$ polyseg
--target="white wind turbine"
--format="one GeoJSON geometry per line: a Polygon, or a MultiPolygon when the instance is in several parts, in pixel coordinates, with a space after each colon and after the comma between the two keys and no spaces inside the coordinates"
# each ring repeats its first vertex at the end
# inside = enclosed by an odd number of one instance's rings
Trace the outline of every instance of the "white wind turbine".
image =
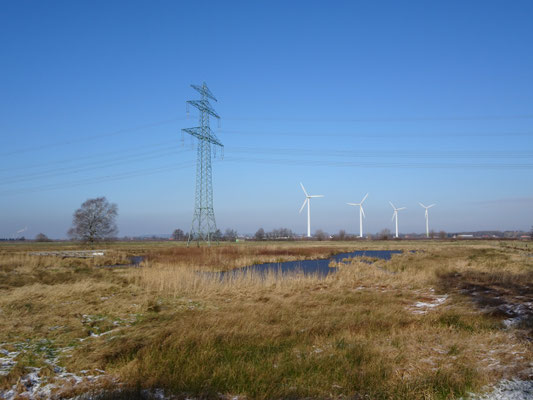
{"type": "Polygon", "coordinates": [[[359,206],[360,210],[360,235],[359,235],[362,239],[363,235],[363,218],[366,217],[362,205],[368,196],[368,192],[361,201],[360,203],[347,203],[348,205],[353,206],[359,206]]]}
{"type": "Polygon", "coordinates": [[[24,232],[28,230],[28,227],[27,226],[15,232],[12,236],[14,239],[18,237],[16,236],[19,235],[24,232]]]}
{"type": "Polygon", "coordinates": [[[307,203],[308,218],[307,231],[307,237],[311,237],[310,220],[310,199],[313,198],[324,197],[324,195],[308,195],[302,183],[300,183],[301,186],[306,198],[299,212],[301,213],[307,203]]]}
{"type": "Polygon", "coordinates": [[[393,203],[389,201],[389,202],[394,210],[392,218],[392,220],[396,220],[395,224],[396,228],[396,233],[395,237],[397,238],[399,237],[398,232],[398,211],[405,209],[406,209],[406,207],[396,208],[393,204],[393,203]]]}
{"type": "Polygon", "coordinates": [[[428,209],[436,205],[434,204],[432,204],[428,206],[426,206],[419,202],[419,203],[421,206],[421,207],[425,208],[425,212],[426,228],[426,236],[428,239],[429,235],[429,220],[428,209]]]}

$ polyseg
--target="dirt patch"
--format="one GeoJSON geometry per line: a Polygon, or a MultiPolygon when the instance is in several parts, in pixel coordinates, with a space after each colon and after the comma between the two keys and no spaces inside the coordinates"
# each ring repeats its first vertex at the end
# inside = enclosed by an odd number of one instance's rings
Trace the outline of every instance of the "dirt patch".
{"type": "Polygon", "coordinates": [[[533,340],[533,274],[523,274],[510,279],[501,274],[479,273],[469,272],[464,274],[457,273],[441,277],[441,285],[448,291],[455,291],[471,298],[475,305],[485,313],[502,319],[504,326],[508,328],[519,328],[529,340],[533,340]]]}

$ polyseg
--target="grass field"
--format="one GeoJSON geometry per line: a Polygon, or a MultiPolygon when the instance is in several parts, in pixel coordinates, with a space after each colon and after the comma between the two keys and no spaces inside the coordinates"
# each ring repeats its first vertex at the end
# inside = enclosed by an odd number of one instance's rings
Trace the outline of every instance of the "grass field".
{"type": "Polygon", "coordinates": [[[309,398],[434,399],[461,398],[506,378],[533,379],[533,259],[525,246],[493,241],[436,242],[420,241],[239,243],[189,249],[178,243],[114,243],[97,247],[107,249],[106,257],[91,259],[67,259],[27,255],[31,251],[76,249],[77,245],[60,243],[0,244],[0,398],[33,392],[64,398],[89,391],[100,393],[100,398],[141,398],[161,392],[177,398],[230,398],[235,396],[251,399],[309,398]],[[321,258],[337,252],[359,250],[404,249],[405,253],[370,264],[354,259],[326,278],[296,275],[283,278],[251,276],[222,280],[199,271],[223,271],[256,263],[321,258]],[[140,268],[104,268],[100,266],[126,263],[131,255],[145,255],[140,268]]]}

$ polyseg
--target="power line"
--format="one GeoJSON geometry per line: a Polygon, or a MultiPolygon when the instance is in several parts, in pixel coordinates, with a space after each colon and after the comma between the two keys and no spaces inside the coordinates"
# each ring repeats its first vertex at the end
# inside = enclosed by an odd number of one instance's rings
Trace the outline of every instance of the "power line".
{"type": "Polygon", "coordinates": [[[431,138],[440,137],[444,138],[453,137],[499,137],[520,136],[533,137],[533,132],[496,132],[492,133],[472,132],[443,132],[395,133],[397,132],[383,133],[353,132],[354,133],[331,132],[310,132],[264,131],[242,130],[225,130],[223,129],[218,132],[229,134],[255,136],[270,136],[274,135],[283,136],[323,137],[348,137],[359,138],[363,137],[368,138],[391,138],[420,137],[431,138]]]}
{"type": "MultiPolygon", "coordinates": [[[[431,151],[427,150],[421,151],[395,151],[355,149],[348,150],[285,148],[241,147],[231,147],[226,151],[230,154],[289,155],[293,158],[304,156],[355,158],[378,158],[441,159],[478,159],[533,158],[533,151],[431,151]]],[[[99,160],[75,166],[47,169],[24,174],[12,175],[0,182],[1,185],[74,174],[84,172],[117,166],[125,165],[169,155],[179,154],[187,151],[176,146],[164,147],[165,148],[127,154],[107,160],[99,160]]]]}
{"type": "MultiPolygon", "coordinates": [[[[248,163],[270,165],[304,166],[321,167],[366,168],[395,168],[418,169],[459,169],[463,170],[476,169],[507,170],[526,170],[533,169],[533,164],[527,164],[507,163],[503,164],[487,163],[418,163],[372,162],[335,161],[313,160],[277,159],[264,159],[240,157],[226,157],[223,161],[233,163],[248,163]]],[[[192,167],[194,164],[188,161],[177,164],[173,164],[147,169],[143,169],[117,174],[94,177],[55,184],[11,190],[7,190],[0,192],[1,196],[31,193],[69,188],[73,187],[105,182],[122,180],[192,167]]]]}
{"type": "MultiPolygon", "coordinates": [[[[481,120],[514,120],[533,119],[533,114],[519,114],[517,115],[489,115],[467,116],[439,116],[417,117],[366,117],[348,119],[332,118],[321,119],[319,118],[309,118],[301,117],[297,118],[277,117],[237,117],[227,118],[228,120],[243,121],[267,121],[324,122],[401,122],[424,121],[458,121],[481,120]]],[[[0,156],[8,156],[41,150],[56,147],[86,142],[110,137],[164,125],[179,121],[185,120],[185,117],[168,119],[140,125],[134,127],[121,129],[107,133],[85,136],[72,139],[12,150],[4,153],[0,153],[0,156]]],[[[303,135],[308,136],[312,135],[339,136],[365,136],[380,137],[383,135],[377,134],[362,134],[320,133],[316,134],[312,133],[284,132],[256,132],[256,134],[303,135]]],[[[444,133],[441,135],[470,136],[531,136],[533,133],[527,132],[505,132],[491,134],[481,133],[477,134],[469,133],[444,133]]],[[[235,134],[249,134],[249,131],[243,131],[232,130],[228,131],[220,131],[235,134]]],[[[409,136],[414,134],[402,134],[402,136],[409,136]]],[[[429,135],[424,133],[414,135],[429,135]]]]}
{"type": "Polygon", "coordinates": [[[34,180],[38,179],[55,177],[73,174],[111,167],[124,165],[157,158],[167,155],[172,155],[182,153],[188,150],[180,150],[179,152],[177,147],[173,148],[155,151],[137,155],[120,158],[106,162],[101,162],[89,164],[85,166],[72,168],[73,167],[63,168],[30,174],[13,176],[6,180],[0,181],[0,185],[4,185],[8,184],[34,180]]]}
{"type": "Polygon", "coordinates": [[[87,185],[95,183],[99,183],[122,180],[129,179],[141,176],[149,175],[166,172],[192,167],[194,165],[192,162],[188,161],[176,164],[172,164],[154,168],[137,170],[118,174],[87,178],[80,180],[75,180],[58,184],[45,185],[36,187],[24,188],[13,190],[8,190],[0,192],[0,195],[5,196],[9,195],[22,194],[55,190],[87,185]]]}
{"type": "Polygon", "coordinates": [[[516,114],[514,115],[489,115],[443,116],[411,117],[363,117],[343,119],[341,118],[319,118],[297,117],[240,117],[229,117],[224,119],[230,120],[243,121],[284,121],[288,122],[292,121],[297,122],[408,122],[441,121],[468,121],[481,120],[485,121],[500,120],[514,120],[533,119],[533,114],[516,114]]]}
{"type": "MultiPolygon", "coordinates": [[[[10,164],[10,171],[25,171],[35,169],[40,169],[44,167],[47,167],[58,164],[63,165],[82,160],[88,160],[101,158],[105,159],[110,156],[113,160],[117,159],[117,150],[121,156],[144,154],[144,151],[140,153],[138,151],[140,146],[136,146],[135,148],[115,150],[101,153],[90,154],[88,155],[65,159],[48,161],[42,163],[30,165],[18,165],[14,166],[10,164]]],[[[153,149],[161,147],[168,148],[169,145],[174,145],[176,140],[172,140],[151,145],[143,145],[142,149],[153,149]]],[[[100,162],[101,160],[94,162],[100,162]]]]}
{"type": "Polygon", "coordinates": [[[288,154],[294,156],[309,155],[338,157],[361,158],[426,158],[430,159],[439,158],[488,158],[492,159],[497,158],[533,158],[533,150],[529,151],[441,151],[421,150],[417,151],[389,150],[373,150],[357,149],[343,150],[283,148],[233,147],[228,147],[227,153],[280,154],[288,154]]]}
{"type": "Polygon", "coordinates": [[[533,164],[517,164],[509,163],[505,164],[483,163],[449,163],[445,164],[441,163],[405,163],[383,162],[363,162],[341,161],[307,160],[281,159],[263,159],[239,157],[226,157],[224,161],[233,162],[240,162],[279,165],[304,166],[316,166],[347,167],[376,168],[411,168],[415,169],[420,168],[424,169],[428,168],[445,169],[533,169],[533,164]]]}
{"type": "Polygon", "coordinates": [[[23,148],[3,153],[0,153],[0,156],[8,156],[30,152],[56,147],[86,142],[110,137],[146,129],[171,123],[186,119],[184,118],[174,118],[160,121],[129,128],[120,129],[112,132],[75,138],[63,141],[54,142],[32,147],[23,148]]]}

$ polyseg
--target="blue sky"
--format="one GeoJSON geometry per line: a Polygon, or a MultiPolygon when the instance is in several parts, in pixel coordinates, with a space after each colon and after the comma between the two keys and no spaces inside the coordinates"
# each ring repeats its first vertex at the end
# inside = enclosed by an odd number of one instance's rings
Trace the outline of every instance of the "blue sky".
{"type": "Polygon", "coordinates": [[[327,196],[313,201],[312,229],[358,231],[356,211],[344,203],[357,202],[368,192],[365,227],[369,233],[392,227],[390,202],[409,208],[400,214],[400,232],[423,232],[425,215],[418,202],[437,203],[429,217],[434,230],[529,229],[533,223],[533,51],[533,3],[529,1],[389,1],[149,2],[6,1],[0,16],[2,71],[0,82],[0,236],[9,236],[26,225],[28,238],[40,232],[56,238],[65,237],[74,211],[85,199],[103,195],[119,206],[120,235],[170,233],[174,228],[189,229],[193,211],[196,155],[189,137],[182,143],[180,129],[198,125],[194,111],[187,121],[184,101],[198,97],[189,85],[205,81],[220,102],[213,104],[223,120],[211,124],[225,146],[224,159],[217,158],[213,165],[215,211],[218,226],[244,232],[285,227],[303,233],[306,229],[306,216],[297,212],[304,198],[298,183],[302,181],[309,192],[327,196]]]}

